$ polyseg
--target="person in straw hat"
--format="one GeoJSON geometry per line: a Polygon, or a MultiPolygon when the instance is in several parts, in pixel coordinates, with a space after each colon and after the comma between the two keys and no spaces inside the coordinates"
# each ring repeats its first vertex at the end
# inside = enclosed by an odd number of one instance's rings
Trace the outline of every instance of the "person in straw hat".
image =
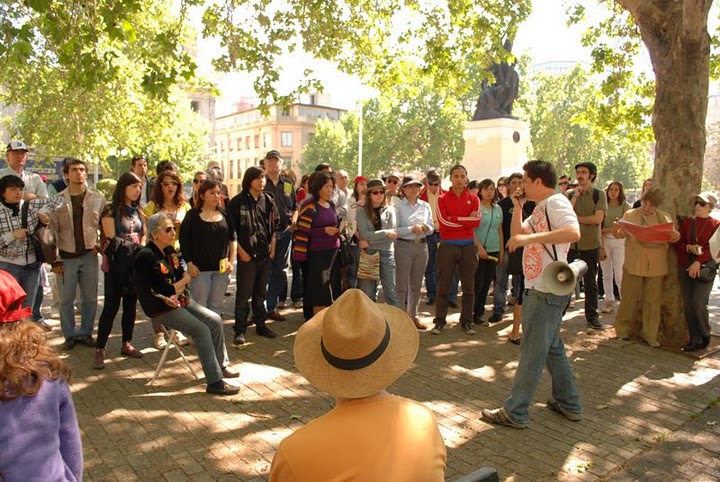
{"type": "Polygon", "coordinates": [[[292,433],[280,443],[271,466],[270,481],[374,480],[411,481],[444,481],[446,450],[433,413],[420,403],[388,393],[386,389],[411,366],[417,354],[419,339],[417,330],[400,308],[374,303],[359,289],[349,289],[330,306],[318,313],[298,330],[294,346],[295,363],[302,375],[315,387],[336,397],[336,408],[292,433]]]}

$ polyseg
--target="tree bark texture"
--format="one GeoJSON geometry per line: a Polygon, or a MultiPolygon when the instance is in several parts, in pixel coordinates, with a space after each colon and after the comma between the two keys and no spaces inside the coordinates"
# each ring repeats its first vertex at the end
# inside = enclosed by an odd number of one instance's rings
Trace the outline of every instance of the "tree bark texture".
{"type": "MultiPolygon", "coordinates": [[[[692,213],[691,195],[700,191],[706,142],[705,123],[708,103],[710,38],[707,29],[708,13],[713,0],[615,0],[630,13],[639,29],[650,56],[656,80],[656,92],[652,122],[656,142],[653,183],[665,191],[665,200],[661,207],[675,216],[686,216],[692,213]]],[[[684,346],[687,341],[687,331],[678,276],[679,267],[675,253],[671,251],[668,261],[670,269],[665,279],[664,286],[660,340],[663,345],[674,347],[684,346]]]]}

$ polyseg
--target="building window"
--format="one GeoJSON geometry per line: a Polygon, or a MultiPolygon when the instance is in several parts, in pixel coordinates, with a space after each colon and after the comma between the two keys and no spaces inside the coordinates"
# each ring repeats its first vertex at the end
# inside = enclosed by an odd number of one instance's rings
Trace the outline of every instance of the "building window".
{"type": "Polygon", "coordinates": [[[259,135],[255,135],[254,138],[254,148],[257,149],[260,147],[259,140],[259,135]]]}
{"type": "Polygon", "coordinates": [[[293,134],[294,133],[285,131],[281,133],[281,147],[292,147],[293,143],[293,134]]]}
{"type": "Polygon", "coordinates": [[[263,148],[268,148],[269,146],[270,138],[270,134],[266,132],[267,133],[263,133],[263,148]]]}
{"type": "Polygon", "coordinates": [[[242,150],[242,140],[241,138],[237,138],[236,141],[237,149],[238,151],[242,150]]]}
{"type": "Polygon", "coordinates": [[[197,113],[200,109],[200,105],[199,101],[197,101],[193,100],[192,102],[191,100],[191,109],[192,111],[197,113]]]}
{"type": "Polygon", "coordinates": [[[245,149],[249,150],[250,148],[250,136],[246,136],[245,139],[245,149]]]}
{"type": "Polygon", "coordinates": [[[235,162],[232,158],[229,162],[229,167],[228,178],[230,179],[234,178],[234,172],[235,162]]]}
{"type": "Polygon", "coordinates": [[[282,110],[282,116],[290,116],[290,108],[288,107],[284,107],[282,110]]]}

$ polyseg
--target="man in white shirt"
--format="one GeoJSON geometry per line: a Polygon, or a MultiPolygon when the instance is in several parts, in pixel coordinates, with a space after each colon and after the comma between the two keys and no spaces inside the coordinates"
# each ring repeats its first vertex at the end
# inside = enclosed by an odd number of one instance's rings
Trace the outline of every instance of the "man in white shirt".
{"type": "Polygon", "coordinates": [[[48,195],[46,186],[39,175],[30,171],[25,170],[25,166],[28,158],[28,148],[24,142],[17,140],[13,140],[8,143],[6,150],[6,157],[7,167],[0,171],[0,178],[9,175],[15,175],[21,178],[25,184],[23,199],[28,200],[40,197],[47,197],[48,195]]]}
{"type": "Polygon", "coordinates": [[[511,228],[511,237],[507,245],[510,253],[523,246],[523,270],[525,278],[525,289],[523,299],[523,336],[520,357],[510,396],[505,400],[503,407],[492,410],[482,409],[482,418],[488,422],[520,429],[528,427],[528,410],[543,373],[543,368],[547,366],[552,378],[552,395],[547,404],[548,408],[572,421],[581,421],[583,408],[560,334],[560,324],[571,295],[554,295],[544,281],[543,272],[550,263],[556,260],[566,261],[570,244],[580,238],[579,224],[572,205],[564,195],[554,192],[557,180],[554,167],[546,161],[530,161],[524,165],[523,186],[525,197],[537,203],[531,216],[522,222],[522,201],[516,193],[513,197],[514,207],[511,228]]]}

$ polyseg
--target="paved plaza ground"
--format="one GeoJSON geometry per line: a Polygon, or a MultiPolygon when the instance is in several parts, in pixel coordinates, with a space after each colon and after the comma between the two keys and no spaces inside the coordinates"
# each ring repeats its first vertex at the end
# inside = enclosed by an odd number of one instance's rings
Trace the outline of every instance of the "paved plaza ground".
{"type": "MultiPolygon", "coordinates": [[[[465,336],[454,322],[441,336],[421,332],[420,348],[415,364],[389,391],[423,402],[435,412],[448,450],[447,480],[451,481],[482,466],[496,467],[502,480],[519,481],[671,480],[714,481],[720,478],[720,358],[713,352],[702,358],[662,349],[653,349],[640,342],[612,340],[613,329],[598,333],[587,329],[579,302],[564,320],[563,333],[585,408],[585,419],[578,423],[571,422],[544,407],[550,392],[550,379],[546,372],[531,411],[531,426],[524,430],[493,426],[480,421],[480,409],[497,407],[508,396],[520,348],[507,342],[510,315],[501,324],[479,328],[476,336],[465,336]]],[[[289,433],[332,408],[334,399],[315,390],[299,375],[292,361],[292,343],[303,318],[299,310],[288,310],[288,321],[269,324],[280,335],[275,339],[258,338],[251,327],[247,344],[239,348],[230,347],[232,320],[225,321],[230,359],[240,373],[240,393],[230,398],[205,395],[203,381],[195,381],[175,353],[154,388],[146,386],[161,355],[151,344],[152,328],[146,317],[138,318],[134,343],[145,355],[141,360],[120,357],[119,316],[108,344],[109,359],[104,371],[91,370],[93,350],[80,345],[63,356],[74,370],[72,389],[84,445],[85,481],[266,481],[276,446],[289,433]]],[[[711,309],[716,328],[720,317],[720,291],[715,286],[711,309]]],[[[52,318],[51,343],[61,349],[62,339],[57,318],[52,318]]],[[[193,346],[185,349],[198,375],[202,374],[193,346]]],[[[234,291],[226,299],[226,313],[232,313],[234,291]]],[[[423,322],[430,323],[431,314],[423,303],[423,322]]],[[[612,326],[613,315],[603,315],[604,324],[612,326]]],[[[458,321],[456,309],[448,321],[458,321]]],[[[715,336],[711,346],[717,348],[720,343],[715,336]]],[[[45,313],[51,314],[48,298],[45,313]]]]}

